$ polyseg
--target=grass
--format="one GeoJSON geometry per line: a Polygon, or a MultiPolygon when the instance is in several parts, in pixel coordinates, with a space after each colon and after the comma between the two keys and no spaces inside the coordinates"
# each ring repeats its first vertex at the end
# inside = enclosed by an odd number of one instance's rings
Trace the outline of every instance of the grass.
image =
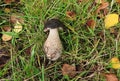
{"type": "MultiPolygon", "coordinates": [[[[77,3],[77,0],[25,0],[21,0],[21,4],[17,5],[18,6],[13,7],[13,5],[7,5],[12,9],[14,9],[9,13],[5,13],[3,9],[7,6],[0,0],[0,28],[5,25],[10,25],[11,27],[11,24],[8,19],[11,13],[21,13],[25,15],[21,17],[23,17],[25,22],[23,25],[23,30],[19,33],[17,34],[13,32],[9,34],[14,35],[14,37],[12,40],[8,42],[4,42],[0,41],[1,45],[0,46],[6,45],[4,47],[9,48],[9,52],[11,57],[10,61],[0,70],[0,80],[11,81],[44,81],[98,81],[105,81],[105,79],[102,75],[102,73],[107,73],[111,72],[116,74],[119,79],[120,77],[120,73],[119,75],[120,70],[116,70],[110,69],[109,62],[110,59],[115,56],[120,57],[119,54],[120,50],[120,41],[115,38],[117,37],[110,33],[110,31],[104,29],[104,18],[97,19],[97,15],[93,14],[98,7],[98,5],[91,7],[90,11],[88,13],[88,8],[92,5],[93,1],[94,0],[88,0],[90,1],[86,3],[84,2],[80,4],[77,3]],[[60,35],[64,48],[64,50],[62,55],[60,59],[56,61],[49,64],[43,51],[43,45],[45,40],[47,36],[43,31],[44,25],[44,21],[45,21],[52,18],[58,18],[62,21],[64,22],[67,27],[68,31],[66,32],[62,31],[61,30],[60,35]],[[77,75],[73,78],[71,78],[67,76],[63,76],[61,71],[62,65],[65,63],[72,65],[72,64],[77,66],[78,71],[77,75]],[[86,21],[90,18],[96,20],[96,27],[94,30],[86,28],[86,21]],[[69,10],[77,12],[76,13],[76,19],[75,21],[71,21],[66,18],[66,16],[65,12],[69,10]],[[98,34],[102,31],[104,31],[105,39],[101,38],[98,34]],[[25,51],[27,48],[31,48],[31,55],[26,53],[25,51]]],[[[119,14],[120,12],[120,6],[116,3],[114,3],[111,8],[110,14],[111,13],[115,12],[119,14]]],[[[120,30],[119,28],[120,24],[118,24],[115,28],[118,32],[117,36],[119,36],[119,32],[120,30]]],[[[0,32],[3,33],[5,32],[0,32]]]]}

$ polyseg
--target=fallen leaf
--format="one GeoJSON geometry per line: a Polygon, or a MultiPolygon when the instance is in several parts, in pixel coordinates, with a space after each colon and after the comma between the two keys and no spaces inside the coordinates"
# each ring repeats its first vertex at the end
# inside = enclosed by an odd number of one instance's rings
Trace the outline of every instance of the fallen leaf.
{"type": "Polygon", "coordinates": [[[86,24],[88,24],[86,25],[93,29],[95,28],[96,24],[95,20],[91,19],[89,19],[86,24]]]}
{"type": "Polygon", "coordinates": [[[117,14],[109,14],[105,16],[105,21],[104,19],[105,27],[106,29],[110,29],[108,28],[115,26],[119,21],[119,15],[117,14]]]}
{"type": "Polygon", "coordinates": [[[109,73],[108,73],[104,74],[104,75],[106,79],[106,81],[119,81],[115,74],[109,73]]]}
{"type": "Polygon", "coordinates": [[[9,48],[3,47],[0,46],[1,47],[0,50],[0,67],[2,67],[7,63],[10,58],[10,55],[8,49],[9,48]]]}
{"type": "Polygon", "coordinates": [[[100,4],[102,3],[102,0],[95,0],[95,3],[100,4]]]}
{"type": "Polygon", "coordinates": [[[11,27],[9,26],[6,26],[2,27],[2,30],[6,32],[10,32],[11,31],[11,27]]]}
{"type": "Polygon", "coordinates": [[[63,64],[62,70],[62,74],[65,75],[67,75],[72,78],[73,77],[76,75],[76,67],[68,64],[63,64]]]}
{"type": "Polygon", "coordinates": [[[12,39],[12,36],[5,34],[2,35],[2,40],[4,41],[8,41],[12,39]]]}
{"type": "Polygon", "coordinates": [[[101,12],[99,11],[102,10],[106,9],[109,5],[109,3],[107,2],[103,2],[98,8],[96,11],[97,14],[101,12]]]}
{"type": "Polygon", "coordinates": [[[74,21],[72,20],[76,20],[76,16],[75,12],[71,11],[66,11],[66,16],[69,18],[67,19],[74,21]]]}
{"type": "Polygon", "coordinates": [[[9,4],[14,1],[12,0],[4,0],[4,3],[9,4]]]}
{"type": "Polygon", "coordinates": [[[100,5],[99,10],[107,8],[109,5],[109,3],[108,2],[104,2],[100,5]]]}
{"type": "Polygon", "coordinates": [[[22,29],[22,25],[17,21],[15,25],[13,30],[14,32],[19,33],[22,29]]]}
{"type": "Polygon", "coordinates": [[[11,9],[9,8],[5,8],[4,11],[6,13],[10,13],[11,11],[11,9]]]}
{"type": "Polygon", "coordinates": [[[116,69],[120,69],[120,62],[118,58],[117,57],[113,57],[110,62],[112,67],[112,68],[116,69]]]}
{"type": "Polygon", "coordinates": [[[120,4],[120,0],[116,0],[116,2],[120,4]]]}
{"type": "Polygon", "coordinates": [[[17,2],[16,3],[20,2],[20,0],[4,0],[4,3],[9,4],[13,2],[17,2]]]}
{"type": "Polygon", "coordinates": [[[2,55],[0,58],[0,67],[3,67],[7,62],[10,58],[11,57],[2,55]]]}
{"type": "Polygon", "coordinates": [[[18,14],[16,13],[15,15],[15,13],[11,15],[10,18],[10,23],[11,21],[14,25],[17,21],[20,22],[22,25],[24,23],[24,19],[22,17],[24,16],[22,14],[18,14]]]}
{"type": "Polygon", "coordinates": [[[28,47],[25,51],[26,55],[31,55],[31,47],[28,47]]]}
{"type": "MultiPolygon", "coordinates": [[[[12,39],[12,36],[5,34],[2,35],[2,40],[4,41],[8,41],[12,39]]],[[[2,31],[6,32],[10,32],[11,31],[11,27],[9,26],[4,26],[3,28],[2,26],[2,31]]]]}

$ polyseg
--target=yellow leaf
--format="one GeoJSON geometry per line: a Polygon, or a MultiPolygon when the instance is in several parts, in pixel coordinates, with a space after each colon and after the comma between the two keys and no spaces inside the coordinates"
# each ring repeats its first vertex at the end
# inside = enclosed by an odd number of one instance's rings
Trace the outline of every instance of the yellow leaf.
{"type": "Polygon", "coordinates": [[[2,40],[4,41],[8,41],[12,39],[12,36],[5,34],[2,35],[2,40]]]}
{"type": "Polygon", "coordinates": [[[113,26],[114,26],[118,23],[119,15],[117,14],[110,14],[106,16],[104,21],[105,25],[105,28],[108,29],[113,26]]]}
{"type": "Polygon", "coordinates": [[[22,25],[17,21],[15,25],[13,30],[14,32],[19,33],[22,29],[22,25]]]}
{"type": "Polygon", "coordinates": [[[113,57],[111,60],[111,62],[112,68],[116,69],[120,69],[120,62],[118,58],[117,57],[113,57]]]}

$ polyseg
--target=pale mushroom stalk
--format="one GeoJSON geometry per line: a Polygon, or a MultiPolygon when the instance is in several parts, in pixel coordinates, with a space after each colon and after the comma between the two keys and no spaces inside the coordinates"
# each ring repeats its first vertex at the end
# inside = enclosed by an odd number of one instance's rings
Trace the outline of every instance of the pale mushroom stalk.
{"type": "MultiPolygon", "coordinates": [[[[47,27],[48,30],[49,30],[49,34],[44,44],[44,51],[45,51],[47,57],[50,60],[54,61],[57,60],[61,56],[62,50],[63,49],[63,46],[62,46],[61,40],[60,40],[58,29],[59,26],[57,25],[59,21],[57,21],[57,23],[56,22],[54,23],[54,22],[52,22],[48,24],[54,24],[54,26],[58,26],[58,27],[47,27]],[[56,24],[56,25],[55,25],[56,24]]],[[[49,25],[48,25],[49,26],[49,25]]],[[[51,25],[50,26],[51,26],[51,25]]]]}

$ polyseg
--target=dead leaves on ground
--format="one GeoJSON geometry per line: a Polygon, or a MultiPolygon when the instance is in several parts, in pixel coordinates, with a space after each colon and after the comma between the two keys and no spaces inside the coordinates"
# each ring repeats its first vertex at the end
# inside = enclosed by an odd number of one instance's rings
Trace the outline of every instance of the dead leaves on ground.
{"type": "Polygon", "coordinates": [[[76,67],[72,65],[67,64],[63,64],[62,70],[62,74],[65,75],[67,75],[72,78],[73,77],[76,75],[76,67]]]}
{"type": "Polygon", "coordinates": [[[9,26],[6,26],[2,27],[2,30],[6,32],[10,32],[11,31],[11,27],[9,26]]]}
{"type": "MultiPolygon", "coordinates": [[[[4,41],[8,41],[12,39],[12,36],[4,33],[2,35],[2,40],[4,41]]],[[[4,26],[3,28],[2,26],[2,31],[5,32],[10,32],[11,31],[11,27],[9,26],[4,26]]]]}
{"type": "Polygon", "coordinates": [[[11,55],[10,54],[10,45],[5,44],[1,44],[3,45],[0,45],[0,68],[4,66],[10,59],[11,55]]]}
{"type": "Polygon", "coordinates": [[[21,15],[17,14],[12,14],[10,17],[10,21],[12,25],[13,23],[13,28],[9,26],[6,26],[2,27],[2,33],[3,31],[2,40],[5,41],[10,41],[12,39],[12,35],[8,34],[11,33],[20,33],[18,32],[22,31],[23,27],[22,25],[24,22],[24,21],[21,15]]]}
{"type": "MultiPolygon", "coordinates": [[[[67,64],[63,64],[62,69],[61,68],[63,76],[67,76],[66,75],[70,77],[71,78],[75,77],[75,76],[77,73],[76,66],[67,64]]],[[[119,81],[116,75],[112,73],[102,73],[101,71],[101,74],[105,77],[106,81],[119,81]]],[[[119,62],[118,58],[115,57],[114,59],[113,57],[111,61],[114,63],[118,63],[119,62]]],[[[98,69],[94,69],[94,71],[96,70],[98,69]]],[[[115,65],[114,67],[116,67],[115,65]]],[[[95,68],[94,66],[93,68],[95,68]]],[[[97,67],[97,66],[96,65],[96,67],[97,67]]],[[[79,69],[80,69],[80,68],[79,67],[79,69]]],[[[93,76],[92,75],[92,77],[93,77],[93,76]]]]}
{"type": "MultiPolygon", "coordinates": [[[[110,6],[109,2],[108,2],[104,0],[95,0],[94,2],[99,5],[96,11],[96,15],[101,18],[104,18],[104,23],[105,29],[110,29],[110,28],[115,26],[119,21],[119,15],[115,13],[112,13],[108,14],[109,10],[108,6],[109,7],[110,6]],[[102,12],[101,13],[101,11],[102,11],[102,12]]],[[[87,27],[88,26],[93,29],[94,29],[96,25],[97,25],[95,20],[91,19],[90,19],[86,20],[87,27]]],[[[96,5],[92,5],[91,8],[94,6],[96,5]]],[[[119,2],[118,0],[117,2],[119,2]]],[[[93,15],[95,15],[94,13],[93,15]]],[[[89,10],[89,9],[88,8],[88,10],[89,10]]]]}
{"type": "Polygon", "coordinates": [[[66,11],[66,15],[69,21],[70,19],[71,21],[76,20],[76,13],[73,11],[66,11]]]}
{"type": "Polygon", "coordinates": [[[107,14],[107,11],[106,10],[109,5],[109,3],[107,2],[102,2],[101,4],[96,11],[97,14],[100,13],[101,10],[105,11],[104,12],[104,14],[107,14]]]}
{"type": "MultiPolygon", "coordinates": [[[[110,61],[111,68],[116,69],[114,70],[120,69],[120,62],[118,58],[117,57],[113,57],[110,61]]],[[[111,73],[103,73],[104,77],[105,77],[106,81],[120,81],[115,74],[111,73]]]]}
{"type": "Polygon", "coordinates": [[[6,22],[3,24],[2,23],[0,30],[1,34],[0,38],[1,36],[0,49],[0,68],[2,67],[9,62],[11,56],[10,53],[11,50],[9,49],[13,48],[9,41],[10,41],[14,38],[13,37],[15,38],[15,35],[19,33],[21,30],[22,32],[22,25],[24,22],[23,15],[22,15],[18,13],[13,13],[12,10],[14,10],[17,6],[16,2],[17,3],[21,1],[19,0],[4,0],[3,3],[4,1],[3,5],[4,3],[4,8],[1,7],[1,11],[6,15],[2,17],[1,15],[0,17],[2,22],[2,18],[4,22],[4,18],[6,22]]]}
{"type": "Polygon", "coordinates": [[[4,3],[9,4],[11,4],[13,2],[20,2],[20,0],[4,0],[4,3]]]}
{"type": "Polygon", "coordinates": [[[105,73],[104,75],[106,79],[106,81],[119,81],[116,75],[112,73],[105,73]]]}
{"type": "Polygon", "coordinates": [[[25,51],[26,55],[29,56],[31,55],[31,52],[32,46],[28,47],[25,51]]]}
{"type": "Polygon", "coordinates": [[[9,4],[15,0],[4,0],[4,3],[9,4]]]}
{"type": "MultiPolygon", "coordinates": [[[[118,33],[117,28],[115,28],[119,22],[119,16],[118,12],[111,12],[110,14],[111,9],[110,11],[111,3],[105,0],[94,0],[93,4],[95,4],[90,7],[91,8],[97,5],[98,6],[96,10],[95,11],[91,13],[93,17],[95,15],[98,17],[96,18],[92,18],[91,16],[87,19],[86,20],[85,24],[84,22],[85,26],[86,26],[92,29],[97,29],[98,26],[96,25],[98,25],[97,20],[101,19],[100,20],[104,21],[105,22],[101,23],[98,24],[102,24],[103,28],[107,30],[108,28],[109,30],[110,35],[112,34],[117,37],[118,33]],[[98,18],[99,16],[99,19],[98,18]]],[[[65,68],[70,68],[71,69],[71,72],[73,70],[73,74],[75,75],[75,69],[76,68],[72,69],[71,68],[73,68],[73,66],[66,64],[64,64],[62,68],[62,74],[65,75],[71,76],[71,73],[68,71],[70,70],[65,68]]],[[[68,19],[69,20],[76,21],[77,19],[76,17],[78,16],[77,13],[73,12],[75,10],[68,11],[70,10],[66,11],[66,13],[65,13],[68,19]]],[[[116,58],[112,58],[110,62],[111,62],[111,68],[116,70],[119,69],[120,69],[120,63],[118,59],[116,58]]],[[[118,78],[114,75],[116,74],[105,74],[106,80],[107,81],[118,81],[118,78]]],[[[102,41],[106,40],[108,38],[105,38],[106,32],[102,30],[101,30],[99,34],[98,32],[99,36],[100,38],[101,36],[102,41]]],[[[81,3],[85,0],[77,0],[77,4],[78,2],[81,6],[81,3]]],[[[120,3],[120,0],[116,0],[117,3],[120,3]]],[[[88,11],[90,11],[89,9],[88,7],[88,11]]]]}
{"type": "Polygon", "coordinates": [[[8,28],[2,27],[1,26],[2,30],[3,31],[1,31],[3,35],[2,35],[1,39],[2,37],[2,41],[7,42],[5,41],[9,41],[14,37],[11,35],[19,33],[21,30],[22,32],[23,27],[22,24],[24,23],[23,14],[22,14],[18,12],[14,13],[12,12],[17,6],[18,8],[18,4],[20,3],[17,3],[21,1],[19,0],[4,0],[3,2],[8,6],[3,6],[6,8],[3,8],[3,10],[5,13],[5,14],[9,15],[9,18],[6,24],[4,25],[8,25],[9,22],[10,30],[5,30],[8,28]],[[10,6],[11,5],[13,6],[10,6]]]}
{"type": "Polygon", "coordinates": [[[12,36],[5,34],[2,35],[2,40],[4,41],[8,41],[12,39],[12,36]]]}
{"type": "Polygon", "coordinates": [[[24,21],[23,16],[25,15],[18,13],[14,13],[12,14],[11,14],[10,18],[10,22],[14,24],[16,24],[18,22],[22,24],[24,23],[24,21]]]}
{"type": "Polygon", "coordinates": [[[16,33],[20,33],[18,32],[22,31],[22,27],[21,23],[20,23],[17,21],[14,26],[13,32],[14,31],[16,33]]]}
{"type": "MultiPolygon", "coordinates": [[[[119,15],[115,13],[108,14],[108,8],[110,5],[109,3],[104,1],[105,0],[95,0],[95,3],[99,5],[97,9],[95,15],[96,13],[99,17],[99,13],[100,15],[103,14],[101,15],[105,18],[104,22],[105,26],[105,29],[110,29],[110,28],[115,26],[118,23],[119,15]],[[100,12],[102,11],[105,13],[100,12]]],[[[2,39],[4,41],[8,41],[12,39],[12,36],[8,34],[7,33],[8,32],[12,32],[17,33],[21,32],[23,28],[22,24],[24,23],[24,18],[23,20],[22,15],[14,14],[13,13],[10,17],[10,23],[14,24],[13,25],[13,27],[5,26],[7,27],[2,27],[2,31],[5,32],[4,34],[3,32],[2,39]]],[[[63,64],[62,70],[62,74],[65,75],[67,75],[72,78],[73,77],[76,75],[76,67],[72,65],[67,64],[63,64]]],[[[65,12],[67,20],[74,21],[78,20],[77,19],[77,15],[74,10],[68,10],[65,12]]],[[[89,28],[94,29],[96,28],[97,23],[96,23],[97,21],[92,18],[88,18],[90,19],[87,19],[85,23],[89,28]]],[[[118,59],[116,58],[112,58],[111,60],[112,68],[115,69],[119,69],[120,67],[120,63],[118,59]]],[[[115,74],[105,74],[106,80],[107,81],[118,81],[117,76],[116,78],[115,74]]],[[[1,63],[2,64],[5,64],[7,59],[11,58],[7,56],[1,56],[0,59],[0,67],[2,67],[1,63]]],[[[31,53],[31,47],[27,48],[25,52],[26,52],[27,55],[30,55],[31,53]]],[[[7,4],[9,4],[15,1],[16,0],[5,0],[3,1],[7,4]]],[[[11,9],[7,8],[5,8],[4,11],[6,13],[10,13],[11,11],[11,9]]],[[[104,32],[100,32],[100,37],[104,38],[105,37],[103,33],[104,32]]],[[[86,1],[90,1],[88,0],[78,0],[78,4],[79,3],[86,1]]],[[[2,53],[3,51],[1,53],[1,49],[0,51],[0,55],[4,54],[2,53]]],[[[117,0],[118,3],[120,3],[120,0],[117,0]]],[[[113,31],[109,31],[113,33],[115,32],[113,31]]]]}
{"type": "Polygon", "coordinates": [[[86,23],[88,27],[92,28],[90,29],[95,29],[96,23],[96,21],[92,19],[87,20],[87,23],[86,23]]]}
{"type": "Polygon", "coordinates": [[[24,23],[24,19],[22,17],[24,16],[21,14],[12,14],[10,17],[10,22],[13,23],[14,26],[13,31],[16,33],[20,33],[18,32],[22,31],[23,28],[22,25],[24,23]]]}
{"type": "Polygon", "coordinates": [[[120,4],[120,0],[116,0],[117,3],[120,4]]]}
{"type": "Polygon", "coordinates": [[[111,68],[116,69],[120,69],[120,62],[118,58],[117,57],[113,57],[110,61],[111,68]]]}
{"type": "Polygon", "coordinates": [[[107,29],[109,29],[111,27],[115,26],[119,21],[118,22],[119,18],[119,16],[120,15],[116,14],[112,13],[114,14],[109,14],[105,16],[105,20],[104,21],[106,30],[107,29]]]}

